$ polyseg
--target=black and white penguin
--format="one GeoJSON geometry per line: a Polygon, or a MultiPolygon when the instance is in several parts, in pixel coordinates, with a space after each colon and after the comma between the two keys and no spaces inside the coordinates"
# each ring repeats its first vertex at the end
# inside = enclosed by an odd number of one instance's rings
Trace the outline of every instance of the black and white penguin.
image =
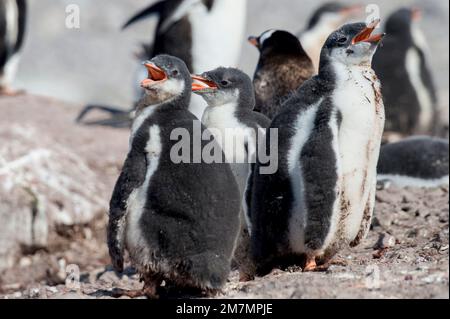
{"type": "Polygon", "coordinates": [[[306,53],[297,37],[287,31],[275,30],[268,30],[258,37],[250,37],[249,42],[255,46],[260,52],[260,56],[253,80],[256,97],[256,105],[255,110],[273,119],[278,112],[283,102],[290,94],[296,90],[307,80],[312,77],[315,73],[314,67],[311,60],[306,53]]]}
{"type": "Polygon", "coordinates": [[[387,144],[382,146],[378,166],[378,178],[379,182],[383,183],[387,182],[400,187],[436,187],[449,185],[449,144],[448,140],[424,136],[414,136],[396,143],[387,144]]]}
{"type": "MultiPolygon", "coordinates": [[[[175,56],[185,61],[190,71],[196,75],[206,70],[211,70],[220,66],[237,66],[240,56],[242,43],[245,33],[247,0],[232,1],[226,0],[164,0],[155,4],[134,16],[125,24],[125,28],[151,14],[158,14],[159,22],[155,32],[153,46],[147,53],[147,59],[160,54],[167,54],[175,56]]],[[[206,106],[203,100],[194,96],[189,110],[200,119],[206,106]]]]}
{"type": "Polygon", "coordinates": [[[322,50],[319,74],[304,83],[294,95],[285,104],[282,111],[273,121],[266,135],[267,144],[271,150],[278,146],[278,171],[274,174],[263,175],[260,170],[264,165],[258,162],[254,174],[252,201],[250,207],[252,247],[259,274],[265,274],[285,258],[307,257],[303,269],[309,271],[316,269],[316,262],[327,264],[336,252],[345,245],[356,246],[368,232],[374,207],[376,186],[376,171],[384,123],[384,110],[379,81],[371,67],[371,59],[384,35],[372,35],[378,21],[368,26],[364,23],[347,24],[330,35],[322,50]],[[273,129],[277,129],[279,143],[272,146],[271,139],[273,129]]]}
{"type": "Polygon", "coordinates": [[[318,71],[321,51],[324,44],[330,34],[343,25],[359,15],[363,14],[363,6],[359,5],[347,5],[337,2],[329,2],[319,7],[310,18],[306,28],[299,36],[302,45],[310,58],[312,59],[316,72],[318,71]]]}
{"type": "MultiPolygon", "coordinates": [[[[160,54],[166,54],[175,56],[185,61],[191,73],[198,74],[205,70],[209,70],[222,66],[237,66],[240,56],[242,44],[245,35],[247,0],[232,1],[226,0],[161,0],[139,12],[127,21],[123,27],[125,29],[148,17],[156,15],[159,19],[156,29],[152,35],[153,44],[145,44],[143,51],[140,55],[139,61],[149,59],[160,54]]],[[[92,105],[85,108],[76,121],[82,122],[90,111],[97,109],[111,113],[113,117],[105,121],[94,121],[86,124],[112,124],[119,127],[123,122],[128,123],[133,116],[132,111],[125,111],[110,107],[92,105]]],[[[194,95],[191,100],[190,111],[200,120],[206,107],[203,99],[194,95]]],[[[139,67],[136,73],[136,79],[132,82],[135,89],[135,100],[139,101],[142,95],[142,89],[139,85],[140,81],[145,75],[145,70],[139,67]]]]}
{"type": "Polygon", "coordinates": [[[201,154],[196,154],[197,144],[200,151],[212,143],[217,146],[213,138],[206,141],[202,137],[207,129],[188,111],[192,87],[192,81],[186,65],[178,58],[162,55],[146,63],[149,78],[142,82],[146,94],[137,109],[137,114],[132,127],[129,152],[111,199],[108,232],[108,243],[111,259],[116,270],[122,272],[124,262],[124,250],[128,251],[132,264],[140,273],[145,284],[143,291],[135,292],[118,291],[117,295],[139,296],[143,294],[153,298],[158,294],[157,290],[163,279],[168,287],[195,289],[208,292],[216,291],[222,287],[228,276],[239,230],[239,217],[240,205],[238,188],[229,164],[205,163],[201,154]],[[189,140],[177,140],[181,137],[189,140]],[[197,124],[198,132],[194,131],[197,124]]]}
{"type": "Polygon", "coordinates": [[[385,29],[387,36],[382,47],[375,55],[373,63],[374,69],[379,77],[383,87],[383,96],[386,109],[386,131],[398,133],[408,136],[414,134],[431,134],[436,125],[437,115],[437,97],[428,60],[428,49],[424,36],[419,28],[418,23],[420,11],[406,8],[394,12],[386,22],[385,29]]]}
{"type": "Polygon", "coordinates": [[[10,86],[15,76],[20,56],[20,51],[24,41],[26,22],[27,6],[25,0],[2,0],[0,3],[0,95],[13,95],[17,94],[10,86]]]}
{"type": "MultiPolygon", "coordinates": [[[[251,79],[248,75],[238,69],[221,67],[198,76],[192,77],[198,82],[193,84],[193,92],[204,98],[208,106],[205,111],[202,120],[203,124],[209,129],[224,151],[226,160],[230,164],[240,189],[241,201],[245,200],[245,193],[249,191],[248,186],[248,180],[252,166],[256,158],[258,138],[265,138],[265,130],[270,126],[270,120],[262,114],[253,111],[255,104],[255,96],[251,79]]],[[[241,216],[241,239],[236,252],[236,259],[240,269],[240,277],[242,281],[251,279],[254,274],[251,261],[250,243],[247,226],[247,205],[243,204],[241,216]]]]}

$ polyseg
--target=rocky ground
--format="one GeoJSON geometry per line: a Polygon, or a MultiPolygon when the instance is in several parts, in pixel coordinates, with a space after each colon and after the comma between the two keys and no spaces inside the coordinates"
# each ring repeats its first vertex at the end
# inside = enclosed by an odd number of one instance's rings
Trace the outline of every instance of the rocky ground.
{"type": "MultiPolygon", "coordinates": [[[[136,289],[142,287],[131,268],[121,279],[111,270],[105,242],[105,232],[107,201],[122,160],[118,154],[126,154],[127,130],[81,127],[74,123],[77,108],[63,107],[50,99],[25,97],[1,100],[0,139],[0,214],[2,222],[0,239],[3,247],[13,239],[20,244],[8,246],[8,252],[1,251],[0,276],[0,298],[111,298],[112,288],[136,289]],[[47,150],[49,157],[38,157],[30,162],[21,153],[20,144],[27,145],[33,150],[47,150]],[[89,214],[79,212],[73,207],[80,203],[88,208],[95,208],[95,213],[89,214]],[[41,175],[41,170],[60,163],[60,168],[53,174],[41,175]],[[84,172],[84,176],[69,183],[65,177],[74,172],[84,172]],[[79,196],[77,200],[69,200],[63,191],[70,191],[79,196]],[[11,180],[11,170],[21,172],[20,179],[11,180]],[[15,128],[14,136],[5,135],[5,127],[15,128]],[[40,217],[37,203],[41,203],[46,214],[40,217]],[[10,211],[14,205],[21,207],[20,211],[10,211]],[[16,148],[9,138],[18,140],[16,148]],[[21,225],[20,231],[14,230],[14,225],[21,225]],[[37,182],[46,187],[36,187],[37,182]]],[[[376,211],[372,229],[368,237],[358,248],[342,252],[328,271],[319,273],[303,273],[296,267],[283,271],[277,269],[267,276],[245,283],[239,283],[236,272],[232,274],[223,292],[217,298],[449,298],[449,187],[434,189],[400,189],[391,187],[378,192],[376,211]]]]}

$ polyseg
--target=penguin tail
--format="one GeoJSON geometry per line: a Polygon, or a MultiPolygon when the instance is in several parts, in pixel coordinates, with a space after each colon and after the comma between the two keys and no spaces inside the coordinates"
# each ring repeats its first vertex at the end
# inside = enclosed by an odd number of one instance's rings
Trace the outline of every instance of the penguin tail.
{"type": "Polygon", "coordinates": [[[122,30],[123,30],[143,19],[155,14],[158,14],[162,11],[166,1],[162,0],[144,9],[136,14],[132,17],[122,26],[122,30]]]}

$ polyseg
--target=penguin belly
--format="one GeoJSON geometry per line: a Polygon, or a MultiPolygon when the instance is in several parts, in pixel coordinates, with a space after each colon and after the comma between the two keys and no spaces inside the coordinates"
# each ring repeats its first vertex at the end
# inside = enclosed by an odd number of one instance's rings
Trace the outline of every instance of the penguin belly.
{"type": "MultiPolygon", "coordinates": [[[[373,71],[354,68],[346,72],[342,70],[337,70],[338,84],[333,96],[333,102],[342,118],[335,147],[338,160],[340,203],[339,207],[344,234],[340,234],[346,241],[353,241],[359,233],[367,206],[372,207],[375,199],[376,171],[384,125],[384,108],[381,97],[379,83],[373,71]]],[[[369,211],[370,217],[374,211],[369,211]]]]}
{"type": "Polygon", "coordinates": [[[237,66],[240,56],[242,39],[244,38],[246,10],[246,1],[242,0],[236,1],[220,0],[216,0],[210,13],[204,6],[197,6],[190,11],[189,18],[192,29],[192,47],[193,65],[194,73],[200,74],[208,70],[214,69],[220,66],[229,67],[233,67],[237,66]]]}
{"type": "Polygon", "coordinates": [[[148,193],[151,181],[154,174],[158,168],[162,149],[159,126],[152,126],[149,130],[150,134],[146,149],[148,151],[147,160],[148,163],[146,176],[143,184],[132,192],[127,202],[127,214],[126,245],[131,259],[136,267],[140,272],[144,272],[149,265],[154,269],[164,272],[170,271],[167,269],[159,269],[161,264],[165,264],[160,261],[156,262],[144,238],[141,226],[141,218],[144,212],[145,205],[148,205],[148,193]]]}

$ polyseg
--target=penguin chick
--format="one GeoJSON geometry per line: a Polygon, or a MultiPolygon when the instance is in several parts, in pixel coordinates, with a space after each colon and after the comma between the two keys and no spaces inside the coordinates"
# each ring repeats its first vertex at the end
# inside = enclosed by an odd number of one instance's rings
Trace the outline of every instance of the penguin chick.
{"type": "MultiPolygon", "coordinates": [[[[193,84],[193,92],[203,97],[208,104],[202,120],[203,124],[212,132],[224,151],[226,160],[231,166],[240,189],[241,201],[246,193],[250,191],[251,185],[248,184],[251,169],[256,157],[258,138],[258,133],[264,137],[266,128],[270,125],[270,120],[262,114],[253,111],[255,100],[252,82],[249,76],[238,69],[222,67],[193,77],[198,82],[193,84]]],[[[247,207],[244,203],[241,212],[241,236],[235,256],[236,261],[240,269],[240,275],[241,281],[250,280],[254,275],[254,270],[251,261],[249,232],[247,222],[247,207]]]]}
{"type": "Polygon", "coordinates": [[[14,96],[21,93],[20,91],[16,91],[10,88],[15,76],[20,57],[20,53],[23,45],[26,26],[27,2],[24,0],[2,0],[0,3],[0,95],[14,96]]]}
{"type": "Polygon", "coordinates": [[[319,68],[320,54],[323,45],[331,33],[335,31],[335,30],[359,15],[363,14],[363,5],[345,5],[338,2],[329,2],[321,6],[314,12],[309,21],[306,30],[301,33],[299,39],[308,55],[312,60],[316,74],[319,68]]]}
{"type": "Polygon", "coordinates": [[[384,124],[384,111],[379,82],[371,66],[372,57],[384,35],[372,35],[378,21],[369,25],[359,23],[346,25],[331,34],[322,50],[319,74],[303,84],[296,93],[285,104],[281,113],[276,116],[266,134],[266,142],[271,150],[277,146],[279,167],[275,174],[261,175],[259,168],[265,166],[258,162],[255,169],[251,206],[252,248],[259,275],[263,275],[286,260],[306,257],[303,267],[304,272],[317,269],[316,262],[326,265],[339,250],[349,244],[354,247],[365,237],[369,229],[375,201],[376,181],[376,169],[384,124]],[[278,145],[272,145],[270,136],[276,128],[278,135],[278,145]]]}
{"type": "Polygon", "coordinates": [[[437,187],[449,184],[449,142],[443,139],[424,136],[414,136],[396,143],[388,144],[382,146],[378,166],[378,178],[379,182],[388,182],[400,187],[437,187]]]}
{"type": "Polygon", "coordinates": [[[403,8],[393,13],[386,22],[385,31],[388,35],[379,51],[375,54],[373,65],[376,72],[379,77],[383,87],[383,96],[386,107],[386,131],[401,134],[405,136],[416,134],[432,134],[438,118],[437,113],[437,96],[429,64],[428,49],[425,38],[419,29],[418,22],[420,18],[420,11],[412,9],[403,8]]]}
{"type": "Polygon", "coordinates": [[[161,281],[165,281],[168,288],[192,289],[204,292],[215,292],[223,286],[230,271],[231,260],[239,230],[239,216],[240,204],[238,187],[228,164],[206,164],[203,160],[195,161],[195,144],[200,143],[202,148],[214,142],[190,140],[204,136],[206,129],[188,110],[192,83],[189,72],[184,62],[172,56],[161,55],[145,63],[149,77],[141,82],[146,94],[137,110],[137,115],[133,122],[129,152],[111,199],[108,232],[108,246],[114,268],[119,272],[123,271],[124,251],[128,251],[131,263],[138,271],[144,282],[143,291],[131,292],[118,291],[117,295],[158,297],[161,281]],[[176,140],[186,135],[191,138],[187,140],[176,140]],[[182,145],[182,159],[177,158],[182,145]]]}
{"type": "Polygon", "coordinates": [[[255,46],[260,51],[260,56],[253,82],[256,95],[256,105],[255,110],[262,113],[271,119],[278,113],[283,102],[290,94],[300,87],[302,83],[313,76],[315,72],[312,62],[304,50],[297,37],[286,31],[274,30],[265,31],[260,37],[250,37],[249,42],[255,46]]]}
{"type": "MultiPolygon", "coordinates": [[[[158,23],[150,38],[152,42],[145,43],[139,55],[139,61],[151,58],[160,54],[167,54],[175,56],[185,61],[190,71],[194,73],[198,73],[215,68],[221,65],[234,66],[239,62],[246,23],[246,14],[247,0],[232,1],[228,0],[162,0],[152,4],[148,7],[137,13],[126,22],[122,29],[128,28],[147,17],[154,16],[158,17],[158,23]],[[208,26],[207,31],[204,26],[208,26]]],[[[131,114],[134,110],[123,110],[106,106],[90,105],[85,108],[76,121],[92,125],[97,124],[119,126],[129,125],[131,114]],[[86,123],[83,119],[93,110],[100,110],[112,114],[112,118],[104,120],[86,123]]],[[[200,120],[206,107],[203,100],[197,96],[193,96],[190,105],[190,111],[200,120]]],[[[142,94],[142,90],[138,84],[144,76],[141,72],[140,66],[133,82],[133,87],[135,94],[135,101],[140,101],[142,94]]]]}

